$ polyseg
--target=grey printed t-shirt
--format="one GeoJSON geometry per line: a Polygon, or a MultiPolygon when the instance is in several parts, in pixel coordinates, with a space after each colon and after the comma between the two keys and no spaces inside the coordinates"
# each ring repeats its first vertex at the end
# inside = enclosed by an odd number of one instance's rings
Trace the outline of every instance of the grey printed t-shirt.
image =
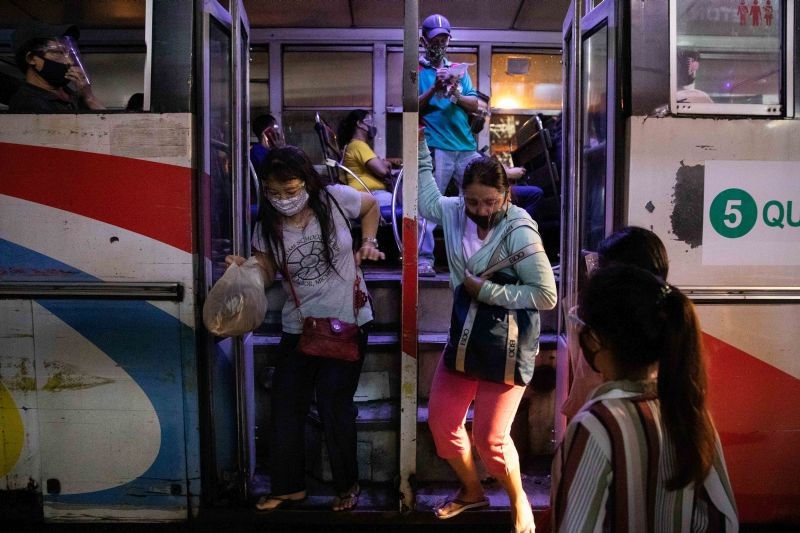
{"type": "MultiPolygon", "coordinates": [[[[301,308],[302,316],[329,317],[350,323],[354,322],[353,301],[353,288],[356,272],[361,277],[360,287],[362,291],[367,292],[362,272],[355,268],[352,251],[352,239],[347,222],[331,200],[330,209],[335,232],[335,241],[331,238],[331,249],[335,271],[324,259],[324,251],[320,225],[315,216],[302,230],[287,224],[283,228],[283,239],[288,267],[301,308]]],[[[343,185],[332,185],[325,188],[334,197],[347,217],[353,219],[359,217],[362,194],[351,187],[343,185]]],[[[282,328],[284,332],[298,334],[302,332],[302,324],[288,282],[284,279],[282,283],[287,298],[282,311],[282,328]]],[[[266,252],[267,246],[263,237],[262,227],[259,220],[253,231],[252,246],[255,251],[266,252]]],[[[360,326],[373,319],[371,306],[367,304],[359,310],[356,323],[360,326]]],[[[282,268],[283,258],[275,255],[278,268],[282,268]]]]}

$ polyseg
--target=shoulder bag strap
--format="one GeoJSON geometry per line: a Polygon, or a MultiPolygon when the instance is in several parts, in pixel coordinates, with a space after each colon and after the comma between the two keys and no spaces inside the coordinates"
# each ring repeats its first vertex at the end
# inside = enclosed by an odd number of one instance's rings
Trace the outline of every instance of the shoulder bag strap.
{"type": "Polygon", "coordinates": [[[531,243],[517,251],[508,255],[505,259],[499,260],[501,246],[510,233],[521,228],[528,227],[538,235],[538,231],[524,219],[517,219],[510,222],[489,261],[489,265],[480,275],[481,277],[486,276],[513,265],[525,258],[536,253],[544,252],[544,248],[541,242],[531,243]]]}

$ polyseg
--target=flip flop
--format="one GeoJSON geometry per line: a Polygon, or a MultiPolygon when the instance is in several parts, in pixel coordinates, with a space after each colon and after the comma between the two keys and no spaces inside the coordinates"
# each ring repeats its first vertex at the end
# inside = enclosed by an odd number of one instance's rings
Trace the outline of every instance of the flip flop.
{"type": "Polygon", "coordinates": [[[453,498],[447,500],[442,504],[437,507],[434,511],[436,517],[441,520],[448,519],[453,517],[465,511],[473,509],[477,509],[489,506],[490,504],[488,497],[474,502],[470,502],[457,498],[453,498]],[[442,512],[447,506],[451,506],[449,512],[442,512]]]}
{"type": "Polygon", "coordinates": [[[359,485],[355,485],[350,491],[336,496],[332,505],[332,510],[335,512],[350,511],[356,508],[361,490],[359,485]]]}
{"type": "Polygon", "coordinates": [[[292,506],[305,500],[307,496],[304,490],[302,493],[295,493],[290,495],[274,496],[262,496],[255,505],[255,511],[259,513],[270,513],[282,508],[287,508],[292,506]]]}

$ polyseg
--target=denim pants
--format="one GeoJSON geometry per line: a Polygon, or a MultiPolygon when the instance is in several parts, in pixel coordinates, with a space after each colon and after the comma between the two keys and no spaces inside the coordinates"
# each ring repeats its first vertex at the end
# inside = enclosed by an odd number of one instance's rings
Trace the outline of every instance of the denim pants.
{"type": "MultiPolygon", "coordinates": [[[[443,194],[451,179],[455,179],[460,193],[462,192],[463,178],[466,167],[471,160],[481,156],[477,151],[450,151],[438,149],[431,149],[434,167],[433,174],[439,191],[443,194]]],[[[427,262],[433,266],[434,260],[434,243],[433,232],[436,225],[428,219],[419,252],[419,263],[427,262]]]]}
{"type": "Polygon", "coordinates": [[[340,493],[349,489],[358,479],[356,428],[357,409],[354,404],[353,397],[357,387],[367,345],[367,329],[366,325],[361,328],[359,343],[361,358],[358,362],[347,362],[335,359],[301,355],[294,351],[300,336],[296,334],[283,333],[278,350],[280,359],[277,363],[272,382],[272,415],[270,427],[270,465],[272,494],[281,495],[305,490],[305,434],[306,420],[311,402],[316,391],[316,403],[323,427],[335,490],[340,493]]]}

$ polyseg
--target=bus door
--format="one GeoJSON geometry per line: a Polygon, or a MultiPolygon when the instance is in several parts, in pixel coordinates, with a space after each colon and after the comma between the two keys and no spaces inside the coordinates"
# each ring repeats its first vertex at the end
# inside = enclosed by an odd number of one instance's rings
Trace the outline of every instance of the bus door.
{"type": "MultiPolygon", "coordinates": [[[[199,103],[197,150],[199,155],[200,235],[203,252],[200,268],[201,294],[205,295],[226,271],[225,257],[230,255],[250,256],[250,177],[248,161],[248,76],[249,24],[241,0],[230,2],[230,10],[214,0],[206,0],[203,5],[200,38],[198,99],[199,103]]],[[[254,466],[253,351],[252,336],[216,338],[207,333],[203,342],[206,350],[200,372],[208,397],[201,400],[204,447],[204,494],[208,503],[230,495],[246,498],[254,466]]]]}
{"type": "MultiPolygon", "coordinates": [[[[564,109],[564,205],[562,225],[563,242],[561,291],[563,315],[575,304],[587,269],[587,260],[605,235],[611,232],[617,220],[619,207],[615,201],[615,173],[618,155],[618,137],[621,95],[617,81],[616,43],[618,35],[617,8],[612,0],[573,0],[563,26],[565,78],[564,109]]],[[[566,350],[562,336],[560,355],[559,378],[556,409],[558,413],[566,394],[568,378],[566,350]]],[[[557,432],[563,431],[564,418],[557,414],[555,427],[557,432]]]]}

